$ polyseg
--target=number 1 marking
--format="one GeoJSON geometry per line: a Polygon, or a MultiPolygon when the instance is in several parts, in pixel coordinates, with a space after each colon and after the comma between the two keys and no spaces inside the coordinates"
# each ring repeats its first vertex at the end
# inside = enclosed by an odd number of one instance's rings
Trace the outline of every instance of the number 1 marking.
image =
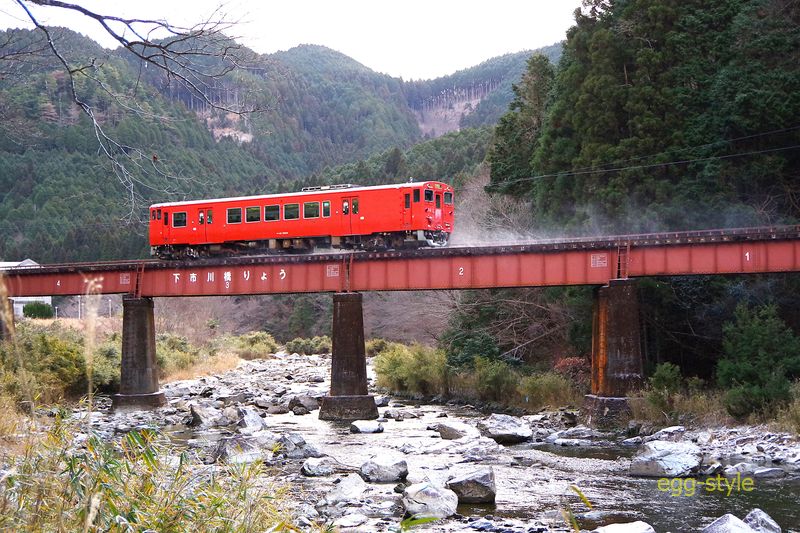
{"type": "Polygon", "coordinates": [[[750,261],[750,253],[749,251],[745,253],[745,257],[748,262],[750,261]]]}

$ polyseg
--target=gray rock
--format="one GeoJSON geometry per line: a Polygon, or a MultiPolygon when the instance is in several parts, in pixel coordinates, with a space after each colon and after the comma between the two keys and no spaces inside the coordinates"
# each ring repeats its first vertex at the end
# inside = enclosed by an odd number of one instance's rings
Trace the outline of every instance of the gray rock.
{"type": "Polygon", "coordinates": [[[236,408],[239,419],[236,424],[240,427],[252,431],[258,431],[265,428],[266,424],[257,411],[251,407],[238,407],[236,408]]]}
{"type": "Polygon", "coordinates": [[[648,523],[641,521],[635,521],[635,522],[611,524],[594,529],[592,533],[656,533],[654,528],[648,523]]]}
{"type": "Polygon", "coordinates": [[[754,530],[760,533],[782,533],[781,527],[765,512],[759,508],[755,508],[745,517],[744,522],[754,530]]]}
{"type": "Polygon", "coordinates": [[[190,426],[211,427],[219,425],[225,425],[222,414],[219,410],[212,407],[196,404],[191,404],[190,409],[191,419],[189,423],[190,426]]]}
{"type": "Polygon", "coordinates": [[[306,442],[302,436],[296,433],[289,433],[291,434],[281,436],[278,441],[279,448],[277,454],[290,459],[303,459],[311,457],[317,458],[325,455],[312,444],[306,442]]]}
{"type": "Polygon", "coordinates": [[[302,406],[310,412],[319,408],[319,401],[315,398],[311,396],[307,395],[298,395],[293,397],[289,400],[288,407],[289,410],[293,410],[296,406],[302,406]]]}
{"type": "Polygon", "coordinates": [[[557,446],[569,447],[584,446],[591,446],[592,441],[585,439],[579,439],[559,438],[552,443],[557,446]]]}
{"type": "Polygon", "coordinates": [[[629,446],[636,446],[640,445],[643,441],[642,437],[638,436],[636,436],[631,438],[625,439],[621,442],[622,445],[629,446]]]}
{"type": "Polygon", "coordinates": [[[258,461],[270,462],[273,457],[273,451],[277,443],[277,436],[270,432],[264,431],[259,433],[255,433],[251,435],[235,435],[221,439],[218,443],[213,455],[216,460],[232,464],[248,463],[258,461]]]}
{"type": "Polygon", "coordinates": [[[753,473],[753,477],[757,479],[773,479],[785,477],[787,475],[786,471],[780,468],[757,468],[753,473]]]}
{"type": "Polygon", "coordinates": [[[670,427],[664,428],[649,436],[644,439],[645,442],[656,441],[654,440],[678,442],[682,440],[685,430],[685,426],[672,426],[670,427]]]}
{"type": "Polygon", "coordinates": [[[701,456],[699,447],[693,444],[664,441],[653,441],[644,444],[641,451],[632,459],[629,471],[631,475],[650,477],[677,477],[686,476],[698,469],[701,463],[701,456]]]}
{"type": "Polygon", "coordinates": [[[449,440],[455,440],[466,436],[475,437],[481,436],[480,435],[479,431],[474,427],[462,422],[455,420],[447,420],[449,421],[440,422],[428,427],[432,428],[439,433],[442,439],[449,440]]]}
{"type": "Polygon", "coordinates": [[[389,405],[390,398],[387,396],[375,396],[374,399],[375,402],[377,407],[385,407],[389,405]]]}
{"type": "Polygon", "coordinates": [[[245,402],[249,397],[249,395],[243,392],[238,392],[236,393],[231,393],[223,395],[218,396],[218,400],[222,401],[226,406],[245,402]]]}
{"type": "Polygon", "coordinates": [[[488,467],[453,478],[446,483],[446,487],[451,490],[457,495],[459,503],[494,503],[496,496],[496,490],[495,477],[493,468],[488,467]]]}
{"type": "Polygon", "coordinates": [[[358,500],[367,489],[367,485],[358,474],[350,474],[342,479],[340,483],[331,491],[324,496],[324,503],[330,505],[342,502],[358,500]]]}
{"type": "Polygon", "coordinates": [[[512,444],[526,441],[531,439],[532,435],[532,431],[528,423],[522,419],[508,415],[495,413],[478,422],[477,426],[481,433],[501,444],[512,444]]]}
{"type": "Polygon", "coordinates": [[[754,464],[745,462],[741,462],[734,465],[730,465],[725,467],[722,472],[723,476],[728,477],[735,477],[739,474],[746,475],[754,474],[753,473],[758,467],[754,464]]]}
{"type": "Polygon", "coordinates": [[[444,488],[435,486],[428,482],[423,482],[407,486],[403,492],[402,502],[407,512],[414,517],[418,518],[423,517],[446,518],[456,513],[458,502],[458,496],[451,490],[444,488]]]}
{"type": "Polygon", "coordinates": [[[740,519],[732,514],[725,514],[714,521],[703,529],[702,529],[701,533],[753,533],[756,531],[740,519]]]}
{"type": "Polygon", "coordinates": [[[334,521],[334,526],[342,528],[352,528],[357,527],[365,523],[369,519],[366,515],[359,513],[353,513],[341,517],[334,521]]]}
{"type": "Polygon", "coordinates": [[[304,476],[315,477],[333,475],[336,471],[336,462],[332,459],[327,457],[306,459],[301,468],[301,472],[304,476]]]}
{"type": "Polygon", "coordinates": [[[291,409],[291,410],[295,415],[299,416],[306,415],[310,413],[308,409],[305,407],[301,405],[296,405],[296,406],[291,409]]]}
{"type": "Polygon", "coordinates": [[[401,460],[397,461],[384,459],[377,459],[368,461],[361,465],[360,470],[361,477],[366,481],[379,483],[396,482],[405,479],[408,475],[408,467],[405,460],[401,460]]]}
{"type": "Polygon", "coordinates": [[[383,425],[374,420],[355,420],[350,425],[350,433],[380,433],[384,431],[383,425]]]}
{"type": "Polygon", "coordinates": [[[285,414],[289,412],[288,406],[284,404],[279,405],[272,405],[267,408],[267,413],[272,415],[285,414]]]}

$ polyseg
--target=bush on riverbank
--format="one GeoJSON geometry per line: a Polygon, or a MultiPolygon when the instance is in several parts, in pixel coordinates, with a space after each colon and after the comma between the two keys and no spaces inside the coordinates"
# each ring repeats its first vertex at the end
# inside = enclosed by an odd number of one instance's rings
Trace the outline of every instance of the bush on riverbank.
{"type": "Polygon", "coordinates": [[[286,343],[285,349],[289,353],[296,353],[306,355],[330,353],[332,349],[331,339],[327,336],[316,336],[312,338],[296,338],[286,343]]]}
{"type": "Polygon", "coordinates": [[[534,411],[548,405],[552,407],[578,404],[582,394],[581,389],[567,378],[554,372],[533,372],[527,367],[514,367],[502,360],[483,357],[474,357],[471,366],[457,368],[447,365],[448,357],[445,352],[418,345],[407,346],[390,342],[377,356],[374,362],[378,385],[395,392],[429,395],[438,395],[470,401],[484,401],[511,407],[521,407],[534,411]]]}
{"type": "Polygon", "coordinates": [[[263,467],[260,463],[230,466],[205,475],[186,461],[186,457],[175,455],[157,433],[146,431],[129,433],[116,444],[106,443],[92,436],[80,447],[74,447],[73,438],[80,428],[63,422],[59,417],[43,439],[29,442],[21,455],[6,458],[15,474],[6,477],[0,488],[0,531],[177,531],[189,524],[197,531],[250,531],[267,529],[282,530],[290,527],[283,491],[264,484],[263,467]]]}
{"type": "Polygon", "coordinates": [[[233,340],[235,346],[234,351],[241,358],[247,360],[266,358],[273,354],[279,349],[279,345],[272,335],[263,331],[246,333],[233,340]]]}

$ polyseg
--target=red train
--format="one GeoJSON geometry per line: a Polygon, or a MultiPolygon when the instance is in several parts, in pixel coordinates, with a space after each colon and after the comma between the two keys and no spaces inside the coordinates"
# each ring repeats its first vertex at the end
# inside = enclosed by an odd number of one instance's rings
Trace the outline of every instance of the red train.
{"type": "Polygon", "coordinates": [[[150,236],[151,254],[163,258],[191,258],[219,254],[263,253],[276,251],[307,252],[319,247],[376,250],[423,246],[445,246],[454,224],[454,203],[453,188],[445,183],[429,181],[369,187],[342,185],[304,188],[302,192],[282,194],[156,204],[150,207],[150,236]]]}

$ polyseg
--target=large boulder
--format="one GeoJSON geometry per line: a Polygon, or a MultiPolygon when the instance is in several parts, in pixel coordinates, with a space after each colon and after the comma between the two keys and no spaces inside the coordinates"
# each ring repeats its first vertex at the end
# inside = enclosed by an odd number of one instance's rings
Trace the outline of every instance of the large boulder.
{"type": "Polygon", "coordinates": [[[188,425],[195,427],[211,427],[223,425],[227,425],[227,420],[222,416],[222,412],[220,410],[210,406],[193,403],[189,405],[191,417],[188,425]]]}
{"type": "Polygon", "coordinates": [[[328,505],[333,505],[342,502],[358,500],[367,489],[367,485],[358,474],[350,474],[342,479],[340,483],[331,491],[324,496],[324,503],[328,505]]]}
{"type": "Polygon", "coordinates": [[[631,460],[630,475],[650,477],[678,477],[687,476],[696,471],[701,466],[701,453],[699,447],[691,443],[662,441],[653,441],[644,444],[641,451],[631,460]]]}
{"type": "Polygon", "coordinates": [[[452,478],[446,483],[446,487],[456,493],[459,503],[494,503],[496,496],[496,490],[495,477],[493,468],[489,467],[452,478]]]}
{"type": "Polygon", "coordinates": [[[484,419],[478,422],[477,426],[481,433],[501,444],[512,444],[526,441],[531,439],[533,433],[528,423],[522,419],[508,415],[495,413],[484,419]]]}
{"type": "Polygon", "coordinates": [[[334,460],[328,457],[316,458],[313,457],[306,459],[301,468],[301,473],[305,476],[313,477],[328,476],[335,473],[338,465],[334,460]]]}
{"type": "Polygon", "coordinates": [[[401,481],[408,476],[408,467],[405,460],[398,461],[385,459],[377,459],[368,461],[361,465],[359,473],[364,480],[369,482],[384,483],[401,481]]]}
{"type": "Polygon", "coordinates": [[[289,410],[294,410],[296,407],[301,406],[310,412],[314,410],[319,409],[319,401],[315,397],[307,395],[298,395],[293,397],[289,400],[288,407],[289,410]]]}
{"type": "Polygon", "coordinates": [[[755,508],[745,517],[744,522],[754,530],[760,533],[782,533],[781,527],[765,512],[759,508],[755,508]]]}
{"type": "Polygon", "coordinates": [[[417,518],[425,517],[440,518],[446,518],[456,513],[458,502],[458,496],[451,490],[433,485],[428,482],[423,482],[407,486],[403,493],[402,502],[408,514],[417,518]]]}
{"type": "Polygon", "coordinates": [[[479,431],[474,427],[463,422],[455,420],[447,420],[449,421],[440,422],[428,427],[439,433],[442,439],[449,440],[456,440],[465,437],[479,437],[480,435],[479,431]]]}
{"type": "Polygon", "coordinates": [[[267,431],[263,431],[249,435],[235,435],[221,439],[217,444],[214,454],[215,459],[221,461],[231,464],[248,463],[259,461],[268,462],[272,460],[274,451],[279,439],[274,433],[267,431]]]}
{"type": "Polygon", "coordinates": [[[715,520],[701,531],[701,533],[757,533],[756,531],[740,519],[732,514],[725,514],[715,520]]]}
{"type": "Polygon", "coordinates": [[[380,433],[384,431],[384,428],[382,424],[374,420],[356,420],[351,423],[349,428],[351,433],[380,433]]]}
{"type": "Polygon", "coordinates": [[[295,459],[318,458],[325,455],[317,447],[310,443],[306,442],[302,436],[296,433],[290,433],[279,438],[277,444],[278,444],[277,453],[289,459],[295,459]]]}
{"type": "Polygon", "coordinates": [[[611,524],[594,529],[592,533],[656,533],[654,528],[648,523],[641,521],[636,521],[634,522],[611,524]]]}

